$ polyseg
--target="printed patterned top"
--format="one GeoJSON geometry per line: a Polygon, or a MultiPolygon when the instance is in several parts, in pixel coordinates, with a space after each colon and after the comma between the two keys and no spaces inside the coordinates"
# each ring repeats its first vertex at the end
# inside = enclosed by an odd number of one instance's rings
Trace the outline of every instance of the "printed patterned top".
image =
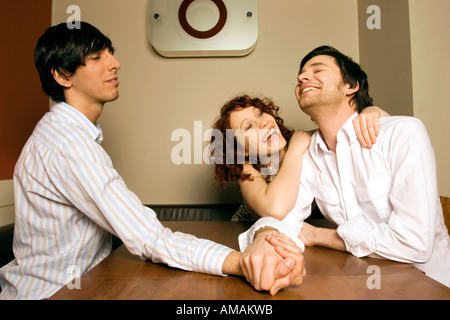
{"type": "MultiPolygon", "coordinates": [[[[231,221],[237,221],[254,223],[255,222],[260,218],[256,212],[248,206],[248,204],[244,202],[237,210],[236,213],[232,216],[231,221]]],[[[270,183],[275,177],[278,171],[271,167],[266,168],[272,174],[268,175],[264,175],[263,178],[267,181],[265,182],[270,183]]]]}

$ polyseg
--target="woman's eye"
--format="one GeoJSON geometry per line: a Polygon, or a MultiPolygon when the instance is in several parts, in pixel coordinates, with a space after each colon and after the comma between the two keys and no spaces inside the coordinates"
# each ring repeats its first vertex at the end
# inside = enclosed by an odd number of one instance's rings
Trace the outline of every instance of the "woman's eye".
{"type": "Polygon", "coordinates": [[[247,126],[246,131],[250,130],[253,126],[253,124],[249,124],[251,125],[247,126]]]}

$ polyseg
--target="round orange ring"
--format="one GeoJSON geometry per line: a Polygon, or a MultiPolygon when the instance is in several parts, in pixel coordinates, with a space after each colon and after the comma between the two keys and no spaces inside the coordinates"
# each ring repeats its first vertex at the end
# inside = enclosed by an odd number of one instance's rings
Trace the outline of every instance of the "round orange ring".
{"type": "Polygon", "coordinates": [[[220,15],[219,20],[215,26],[209,30],[205,31],[200,31],[193,28],[189,23],[186,16],[188,7],[196,0],[184,0],[180,6],[178,14],[179,21],[181,25],[185,32],[192,36],[196,38],[203,39],[207,39],[212,37],[218,34],[222,30],[226,23],[227,19],[227,10],[225,5],[222,0],[210,0],[215,3],[219,10],[220,15]]]}

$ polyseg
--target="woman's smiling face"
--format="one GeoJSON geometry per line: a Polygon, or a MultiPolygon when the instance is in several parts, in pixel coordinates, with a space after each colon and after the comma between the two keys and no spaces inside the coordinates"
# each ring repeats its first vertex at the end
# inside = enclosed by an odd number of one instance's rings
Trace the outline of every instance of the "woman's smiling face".
{"type": "Polygon", "coordinates": [[[286,146],[286,141],[282,135],[274,117],[253,106],[249,106],[249,107],[238,109],[230,113],[229,121],[231,129],[234,130],[237,141],[241,146],[245,146],[246,155],[258,156],[263,158],[278,152],[286,146]]]}

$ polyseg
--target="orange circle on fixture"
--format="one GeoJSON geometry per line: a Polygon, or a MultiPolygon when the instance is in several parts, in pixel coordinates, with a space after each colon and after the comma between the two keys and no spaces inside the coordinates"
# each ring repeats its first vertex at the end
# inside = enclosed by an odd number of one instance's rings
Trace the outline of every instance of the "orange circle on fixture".
{"type": "Polygon", "coordinates": [[[214,27],[209,30],[205,31],[201,31],[197,30],[190,25],[186,16],[188,7],[196,0],[184,0],[180,6],[178,14],[179,21],[181,25],[185,32],[192,36],[196,38],[203,39],[207,39],[212,37],[218,34],[222,30],[226,23],[227,19],[227,10],[223,0],[210,0],[218,7],[220,16],[218,22],[214,27]]]}

